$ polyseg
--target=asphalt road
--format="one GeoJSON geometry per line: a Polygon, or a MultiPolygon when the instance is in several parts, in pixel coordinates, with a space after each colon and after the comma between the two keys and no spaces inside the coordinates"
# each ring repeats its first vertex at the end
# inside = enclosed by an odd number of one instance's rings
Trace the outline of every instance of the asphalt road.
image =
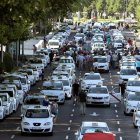
{"type": "MultiPolygon", "coordinates": [[[[111,104],[110,108],[108,107],[99,107],[95,106],[89,107],[86,108],[86,113],[85,117],[80,115],[79,105],[73,105],[72,100],[67,100],[64,105],[60,105],[59,107],[59,111],[58,118],[55,124],[54,131],[54,135],[52,136],[38,135],[31,135],[21,136],[20,133],[20,121],[21,123],[20,116],[20,107],[19,107],[17,112],[8,117],[4,120],[0,122],[0,139],[3,140],[33,140],[39,140],[41,137],[41,140],[75,140],[75,138],[74,134],[81,124],[82,121],[106,121],[110,129],[116,136],[116,140],[137,140],[137,129],[134,128],[132,122],[132,116],[124,116],[123,111],[123,103],[121,103],[111,104]]],[[[118,86],[117,80],[118,81],[117,69],[115,70],[111,70],[110,73],[105,73],[101,74],[102,78],[104,78],[104,85],[107,85],[110,92],[114,87],[118,86]]],[[[31,88],[31,93],[35,93],[39,92],[38,86],[39,88],[42,84],[42,82],[41,81],[31,88]]],[[[51,74],[52,70],[52,68],[48,66],[45,71],[45,75],[46,77],[51,74]]],[[[82,77],[85,71],[82,71],[76,70],[76,74],[78,78],[82,77]]]]}

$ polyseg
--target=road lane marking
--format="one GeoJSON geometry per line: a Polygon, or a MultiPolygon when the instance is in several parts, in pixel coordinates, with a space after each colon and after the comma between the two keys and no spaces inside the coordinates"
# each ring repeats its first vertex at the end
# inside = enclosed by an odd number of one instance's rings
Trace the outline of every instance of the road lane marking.
{"type": "Polygon", "coordinates": [[[67,135],[65,139],[69,139],[69,135],[68,137],[67,135]]]}
{"type": "Polygon", "coordinates": [[[14,139],[15,135],[13,135],[12,134],[11,139],[14,139]]]}
{"type": "Polygon", "coordinates": [[[120,130],[122,129],[118,128],[118,132],[122,131],[120,130]]]}
{"type": "Polygon", "coordinates": [[[73,104],[74,107],[76,104],[73,104]]]}
{"type": "Polygon", "coordinates": [[[110,83],[113,84],[113,82],[110,83]]]}
{"type": "Polygon", "coordinates": [[[72,123],[72,120],[68,121],[71,123],[72,123]]]}
{"type": "Polygon", "coordinates": [[[74,109],[72,109],[72,112],[74,112],[74,109]]]}
{"type": "Polygon", "coordinates": [[[116,113],[119,111],[115,110],[116,113]]]}
{"type": "Polygon", "coordinates": [[[73,114],[69,115],[72,117],[73,117],[73,114]]]}
{"type": "Polygon", "coordinates": [[[17,127],[16,130],[20,130],[20,127],[17,127]]]}
{"type": "Polygon", "coordinates": [[[70,131],[70,129],[72,128],[68,127],[68,131],[70,131]]]}
{"type": "Polygon", "coordinates": [[[117,120],[117,124],[120,124],[119,120],[118,122],[117,120]]]}
{"type": "Polygon", "coordinates": [[[117,107],[116,103],[114,106],[117,107]]]}
{"type": "Polygon", "coordinates": [[[118,115],[115,116],[118,117],[118,115]]]}
{"type": "Polygon", "coordinates": [[[112,87],[113,89],[113,86],[112,87]]]}
{"type": "Polygon", "coordinates": [[[121,140],[123,140],[121,136],[120,139],[121,140]]]}

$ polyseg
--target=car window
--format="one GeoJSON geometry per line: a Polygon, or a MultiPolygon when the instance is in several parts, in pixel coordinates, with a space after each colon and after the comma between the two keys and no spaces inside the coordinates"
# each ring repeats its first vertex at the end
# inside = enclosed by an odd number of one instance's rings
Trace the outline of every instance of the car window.
{"type": "Polygon", "coordinates": [[[49,113],[47,109],[28,109],[25,116],[28,118],[48,118],[49,117],[49,113]]]}
{"type": "Polygon", "coordinates": [[[140,86],[140,81],[128,81],[128,86],[140,86]]]}
{"type": "Polygon", "coordinates": [[[89,89],[89,93],[94,93],[97,94],[95,93],[99,94],[101,93],[102,94],[107,94],[108,92],[106,88],[96,87],[91,88],[89,89]]]}
{"type": "Polygon", "coordinates": [[[43,103],[44,98],[27,98],[26,100],[25,98],[24,105],[42,105],[43,103]]]}
{"type": "Polygon", "coordinates": [[[137,74],[136,70],[126,69],[122,69],[124,70],[121,70],[120,74],[123,75],[137,75],[137,74]]]}
{"type": "Polygon", "coordinates": [[[85,75],[84,79],[87,80],[100,80],[100,76],[98,75],[85,75]]]}

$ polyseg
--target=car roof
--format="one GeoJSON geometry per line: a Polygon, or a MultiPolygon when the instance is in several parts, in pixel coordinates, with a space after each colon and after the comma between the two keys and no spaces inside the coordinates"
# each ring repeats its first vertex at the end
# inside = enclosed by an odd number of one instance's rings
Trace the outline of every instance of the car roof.
{"type": "Polygon", "coordinates": [[[106,122],[102,122],[90,121],[85,121],[83,122],[82,123],[82,127],[84,127],[88,126],[86,127],[90,126],[103,127],[108,127],[107,123],[106,122]]]}

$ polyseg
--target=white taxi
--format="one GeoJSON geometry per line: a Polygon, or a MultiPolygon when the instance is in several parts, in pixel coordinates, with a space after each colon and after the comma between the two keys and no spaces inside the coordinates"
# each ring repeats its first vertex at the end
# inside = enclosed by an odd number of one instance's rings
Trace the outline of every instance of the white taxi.
{"type": "Polygon", "coordinates": [[[6,109],[4,105],[3,107],[3,102],[1,98],[0,99],[0,120],[3,120],[5,118],[6,114],[6,109]]]}
{"type": "Polygon", "coordinates": [[[41,133],[53,135],[53,116],[48,108],[43,106],[33,106],[31,107],[30,107],[26,110],[25,115],[22,115],[21,128],[21,134],[30,133],[41,133]]]}
{"type": "Polygon", "coordinates": [[[43,84],[43,88],[40,92],[40,93],[48,96],[50,102],[51,101],[56,101],[60,104],[64,104],[65,102],[65,94],[63,85],[62,81],[44,81],[43,84]]]}
{"type": "Polygon", "coordinates": [[[120,84],[124,83],[122,82],[127,83],[128,79],[133,78],[138,78],[139,77],[137,72],[136,68],[130,67],[126,67],[128,68],[123,68],[119,70],[121,71],[117,73],[120,74],[119,84],[120,84]]]}
{"type": "Polygon", "coordinates": [[[64,56],[60,58],[59,63],[59,67],[61,65],[65,65],[73,68],[74,70],[75,68],[75,63],[72,57],[70,56],[64,56]]]}
{"type": "Polygon", "coordinates": [[[133,92],[127,91],[125,92],[124,101],[124,115],[133,114],[133,113],[136,108],[138,103],[140,103],[140,92],[133,92]]]}
{"type": "Polygon", "coordinates": [[[134,110],[133,117],[133,124],[136,129],[138,125],[138,121],[140,121],[140,103],[138,103],[136,109],[134,110]]]}
{"type": "Polygon", "coordinates": [[[140,78],[130,78],[127,83],[126,88],[127,91],[140,92],[140,78]]]}
{"type": "Polygon", "coordinates": [[[71,99],[72,97],[72,85],[68,78],[68,77],[60,75],[59,77],[59,75],[55,76],[52,75],[51,78],[51,80],[56,81],[62,81],[64,89],[65,95],[67,99],[71,99]]]}
{"type": "Polygon", "coordinates": [[[82,123],[82,124],[78,130],[75,134],[76,138],[74,139],[78,140],[82,140],[84,134],[87,133],[92,133],[97,131],[106,132],[110,132],[109,128],[106,122],[96,122],[92,121],[94,122],[89,121],[85,121],[83,122],[82,123]]]}
{"type": "Polygon", "coordinates": [[[86,106],[93,105],[104,105],[110,107],[110,97],[107,86],[95,85],[97,86],[91,86],[88,91],[87,93],[86,102],[86,106]]]}
{"type": "Polygon", "coordinates": [[[11,101],[10,102],[10,97],[8,93],[3,93],[5,92],[1,93],[0,92],[0,97],[2,101],[2,105],[5,107],[6,111],[6,115],[11,115],[9,114],[13,113],[13,105],[11,101]]]}
{"type": "Polygon", "coordinates": [[[32,95],[25,96],[27,97],[25,98],[23,103],[21,107],[21,116],[22,114],[25,115],[26,110],[30,107],[32,107],[36,105],[43,105],[43,101],[45,97],[45,96],[39,93],[37,93],[39,94],[35,93],[32,95]]]}
{"type": "Polygon", "coordinates": [[[93,64],[93,65],[95,68],[96,69],[99,71],[109,72],[109,62],[107,60],[107,56],[95,56],[93,57],[95,61],[93,64]]]}
{"type": "Polygon", "coordinates": [[[82,79],[81,80],[81,89],[84,90],[88,90],[91,86],[96,85],[100,85],[98,84],[103,85],[103,79],[101,77],[100,73],[97,73],[91,72],[89,73],[85,73],[82,79]]]}
{"type": "Polygon", "coordinates": [[[3,93],[8,93],[9,94],[11,103],[12,103],[13,111],[16,111],[18,107],[19,103],[19,97],[15,92],[13,88],[9,88],[4,86],[5,87],[0,87],[0,94],[3,93]]]}

